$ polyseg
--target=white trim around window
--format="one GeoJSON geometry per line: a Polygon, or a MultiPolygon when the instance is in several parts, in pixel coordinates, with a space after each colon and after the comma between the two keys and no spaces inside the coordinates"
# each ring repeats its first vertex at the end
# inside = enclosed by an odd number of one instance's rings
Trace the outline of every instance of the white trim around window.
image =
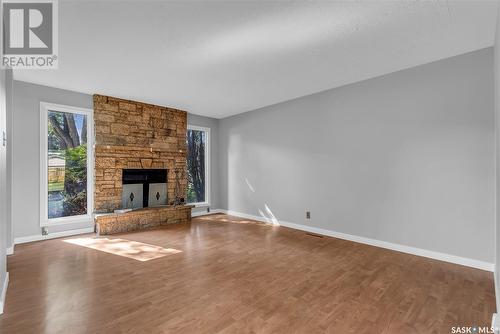
{"type": "Polygon", "coordinates": [[[49,226],[64,225],[78,223],[93,222],[93,208],[94,154],[93,119],[93,110],[89,109],[51,103],[41,102],[40,105],[40,227],[49,226]],[[56,218],[48,219],[48,153],[48,111],[56,111],[68,113],[82,114],[87,117],[87,214],[83,215],[56,218]]]}
{"type": "Polygon", "coordinates": [[[210,132],[210,128],[191,125],[188,125],[186,129],[191,130],[201,131],[205,132],[206,141],[205,146],[205,201],[196,203],[189,203],[187,204],[194,205],[197,207],[210,207],[210,191],[211,187],[210,182],[210,151],[211,141],[210,132]]]}

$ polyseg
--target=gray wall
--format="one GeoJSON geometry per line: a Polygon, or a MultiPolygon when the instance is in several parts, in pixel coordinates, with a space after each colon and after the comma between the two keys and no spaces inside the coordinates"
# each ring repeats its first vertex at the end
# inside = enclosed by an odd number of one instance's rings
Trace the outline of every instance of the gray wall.
{"type": "MultiPolygon", "coordinates": [[[[221,202],[220,204],[219,160],[218,134],[219,130],[219,120],[211,118],[190,114],[188,114],[188,125],[210,128],[211,143],[210,150],[210,209],[220,209],[221,202]]],[[[193,213],[198,212],[206,212],[206,208],[204,207],[193,209],[193,213]]]]}
{"type": "MultiPolygon", "coordinates": [[[[7,113],[6,118],[7,136],[9,143],[7,146],[7,181],[6,188],[7,194],[11,194],[12,190],[12,139],[12,134],[11,132],[12,128],[13,106],[13,74],[12,70],[6,70],[6,111],[7,113]]],[[[7,217],[6,240],[6,247],[11,249],[14,245],[14,241],[12,221],[12,197],[7,195],[7,206],[6,211],[7,217]]]]}
{"type": "MultiPolygon", "coordinates": [[[[6,70],[0,70],[0,237],[0,296],[2,296],[4,282],[6,278],[6,248],[7,240],[5,237],[8,223],[7,208],[7,199],[8,195],[6,190],[7,182],[7,153],[6,147],[3,146],[2,139],[3,132],[6,131],[6,116],[7,112],[6,95],[6,70]]],[[[0,300],[1,306],[0,308],[3,307],[3,300],[0,300]]]]}
{"type": "Polygon", "coordinates": [[[254,215],[274,216],[281,220],[489,262],[494,263],[494,234],[495,194],[493,100],[493,49],[489,48],[402,71],[227,118],[220,121],[219,128],[221,199],[222,208],[254,215]],[[305,220],[305,212],[311,210],[311,221],[305,220]]]}
{"type": "MultiPolygon", "coordinates": [[[[498,11],[495,38],[494,60],[495,96],[494,95],[495,103],[495,117],[496,139],[496,241],[495,264],[495,281],[496,289],[497,311],[497,315],[500,311],[500,281],[499,283],[500,275],[500,20],[500,5],[498,11]]],[[[498,323],[500,323],[499,319],[498,323]]]]}
{"type": "MultiPolygon", "coordinates": [[[[40,183],[40,102],[48,102],[86,108],[93,108],[92,95],[85,94],[18,81],[14,81],[12,133],[13,137],[13,147],[12,156],[13,160],[12,183],[12,214],[14,238],[41,235],[39,215],[40,197],[39,193],[40,183]]],[[[88,227],[88,224],[72,224],[68,225],[56,226],[49,228],[49,233],[64,230],[88,227]]]]}
{"type": "MultiPolygon", "coordinates": [[[[3,288],[7,277],[7,248],[11,247],[12,238],[10,234],[11,227],[10,220],[10,199],[9,192],[10,188],[9,169],[10,160],[8,153],[11,143],[7,129],[8,125],[7,115],[10,111],[9,94],[12,90],[8,90],[12,88],[12,70],[0,70],[0,297],[4,294],[3,288]],[[7,135],[7,139],[6,146],[3,145],[3,134],[4,130],[7,135]]],[[[3,310],[3,300],[0,300],[0,314],[3,310]]]]}
{"type": "MultiPolygon", "coordinates": [[[[14,81],[12,128],[10,129],[13,136],[13,144],[12,159],[13,163],[12,174],[12,214],[14,234],[15,238],[38,235],[42,234],[39,224],[39,180],[40,157],[39,149],[40,133],[40,102],[48,102],[86,108],[92,108],[93,102],[91,95],[18,81],[14,81]]],[[[212,143],[211,154],[211,199],[213,208],[218,208],[219,204],[218,155],[217,141],[218,135],[218,120],[194,115],[188,115],[188,124],[211,128],[212,143]]],[[[49,228],[49,232],[55,232],[64,230],[88,227],[88,224],[73,224],[62,226],[56,226],[49,228]]]]}

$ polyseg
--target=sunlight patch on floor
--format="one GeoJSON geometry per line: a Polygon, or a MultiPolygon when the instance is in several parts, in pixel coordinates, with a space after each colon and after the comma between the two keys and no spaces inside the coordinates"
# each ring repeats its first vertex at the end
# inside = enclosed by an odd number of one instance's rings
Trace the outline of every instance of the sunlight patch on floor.
{"type": "Polygon", "coordinates": [[[223,223],[246,224],[251,224],[260,226],[265,227],[272,227],[272,225],[271,224],[267,224],[261,221],[253,220],[247,220],[240,218],[230,218],[229,216],[221,214],[209,214],[211,215],[198,216],[194,218],[199,221],[212,222],[218,223],[223,222],[223,223]]]}
{"type": "Polygon", "coordinates": [[[140,261],[146,261],[174,254],[180,253],[181,251],[169,248],[164,248],[159,246],[147,244],[139,242],[122,239],[96,238],[75,238],[73,239],[66,239],[65,242],[116,255],[122,256],[140,261]]]}

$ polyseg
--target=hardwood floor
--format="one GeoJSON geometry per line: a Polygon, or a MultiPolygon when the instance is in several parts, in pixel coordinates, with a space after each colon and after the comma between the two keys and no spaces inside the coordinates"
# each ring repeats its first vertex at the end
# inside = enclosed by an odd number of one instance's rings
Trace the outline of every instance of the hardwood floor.
{"type": "Polygon", "coordinates": [[[148,261],[141,261],[65,242],[69,238],[56,239],[16,246],[14,255],[8,257],[8,269],[11,279],[7,294],[5,312],[0,318],[0,333],[309,333],[451,333],[451,326],[490,326],[491,315],[495,312],[493,277],[492,273],[333,238],[315,236],[283,227],[274,227],[226,215],[213,215],[195,218],[191,224],[169,226],[164,229],[111,236],[180,251],[148,261]]]}

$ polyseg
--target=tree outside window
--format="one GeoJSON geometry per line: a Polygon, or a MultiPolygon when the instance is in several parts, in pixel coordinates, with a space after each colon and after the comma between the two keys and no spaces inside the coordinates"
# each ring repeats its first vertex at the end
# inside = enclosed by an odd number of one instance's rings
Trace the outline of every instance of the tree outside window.
{"type": "Polygon", "coordinates": [[[81,215],[87,214],[87,119],[86,115],[81,114],[53,111],[48,111],[48,127],[47,131],[48,137],[48,219],[63,217],[81,215]]]}
{"type": "Polygon", "coordinates": [[[188,181],[187,194],[187,203],[202,203],[207,202],[206,191],[206,174],[207,170],[206,166],[207,138],[207,132],[203,130],[193,129],[188,128],[187,133],[187,166],[188,172],[187,177],[188,181]]]}

